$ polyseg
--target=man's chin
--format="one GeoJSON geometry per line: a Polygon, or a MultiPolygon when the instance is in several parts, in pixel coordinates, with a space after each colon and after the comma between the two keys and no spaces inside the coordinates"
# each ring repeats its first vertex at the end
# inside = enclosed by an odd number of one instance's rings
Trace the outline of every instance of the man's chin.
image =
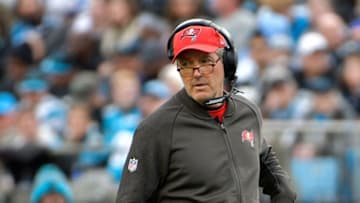
{"type": "Polygon", "coordinates": [[[196,102],[198,102],[200,104],[202,104],[208,100],[212,98],[207,95],[203,95],[197,94],[192,97],[196,102]]]}

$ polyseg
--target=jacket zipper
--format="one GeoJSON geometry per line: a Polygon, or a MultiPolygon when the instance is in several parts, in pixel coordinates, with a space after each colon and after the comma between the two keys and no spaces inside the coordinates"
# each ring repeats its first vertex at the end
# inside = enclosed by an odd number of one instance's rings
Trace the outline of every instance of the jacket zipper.
{"type": "Polygon", "coordinates": [[[232,147],[226,130],[223,121],[220,125],[221,128],[224,132],[224,137],[227,150],[229,155],[232,162],[231,167],[232,165],[233,173],[233,174],[235,178],[235,182],[236,188],[238,192],[239,195],[241,195],[240,179],[239,176],[238,171],[237,173],[236,162],[233,153],[232,147]]]}

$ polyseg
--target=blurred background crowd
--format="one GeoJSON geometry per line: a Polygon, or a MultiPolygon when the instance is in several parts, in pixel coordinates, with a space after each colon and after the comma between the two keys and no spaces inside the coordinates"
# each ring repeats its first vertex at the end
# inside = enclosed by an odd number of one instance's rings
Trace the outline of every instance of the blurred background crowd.
{"type": "MultiPolygon", "coordinates": [[[[145,118],[172,95],[183,87],[175,66],[166,57],[166,44],[173,28],[181,21],[195,17],[208,18],[229,30],[238,51],[237,86],[245,96],[259,105],[265,119],[285,121],[294,120],[327,122],[337,120],[357,120],[360,116],[360,1],[354,0],[152,0],[0,0],[0,202],[55,202],[56,197],[68,202],[114,202],[123,167],[135,128],[145,118]]],[[[280,142],[284,147],[290,149],[292,160],[307,160],[316,157],[333,157],[344,154],[344,147],[353,141],[340,133],[298,134],[290,139],[286,137],[280,142]]],[[[307,190],[299,193],[302,202],[321,202],[319,198],[326,198],[326,202],[355,202],[352,189],[344,180],[352,177],[322,173],[325,179],[335,179],[335,194],[320,195],[321,186],[315,186],[315,191],[309,191],[309,182],[303,181],[297,185],[300,191],[302,186],[307,190]]],[[[290,172],[295,180],[311,179],[311,174],[306,173],[307,165],[299,161],[290,172]]],[[[333,163],[325,159],[314,164],[324,163],[329,171],[333,163]]],[[[324,191],[330,191],[331,183],[325,183],[324,191]]],[[[349,161],[349,170],[355,161],[349,161]]]]}

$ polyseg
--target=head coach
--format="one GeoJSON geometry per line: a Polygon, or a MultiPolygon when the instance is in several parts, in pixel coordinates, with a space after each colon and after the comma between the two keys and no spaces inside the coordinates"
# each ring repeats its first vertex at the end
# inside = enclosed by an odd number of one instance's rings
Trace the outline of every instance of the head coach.
{"type": "Polygon", "coordinates": [[[262,118],[257,107],[242,96],[238,95],[234,86],[237,56],[230,37],[226,30],[210,21],[205,19],[190,19],[178,25],[173,32],[168,41],[168,58],[175,63],[185,87],[177,93],[139,125],[135,133],[124,169],[117,196],[117,203],[191,203],[195,202],[204,203],[259,203],[260,189],[271,197],[271,202],[278,203],[294,202],[296,195],[285,172],[280,166],[276,156],[261,134],[262,118]]]}

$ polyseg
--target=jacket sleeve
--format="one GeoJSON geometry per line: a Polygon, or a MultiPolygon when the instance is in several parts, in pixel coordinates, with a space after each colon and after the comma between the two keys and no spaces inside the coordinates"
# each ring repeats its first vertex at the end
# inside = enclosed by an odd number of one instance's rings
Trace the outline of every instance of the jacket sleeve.
{"type": "Polygon", "coordinates": [[[116,203],[138,203],[153,202],[157,195],[159,186],[166,175],[168,162],[169,152],[168,148],[169,140],[163,139],[160,138],[159,133],[165,133],[163,132],[159,132],[160,130],[153,127],[141,125],[136,131],[127,157],[117,195],[116,203]],[[129,162],[131,158],[133,162],[130,164],[129,162]],[[129,164],[131,165],[129,170],[129,164]]]}
{"type": "Polygon", "coordinates": [[[296,194],[294,189],[290,182],[290,178],[287,174],[281,167],[275,153],[272,149],[272,147],[267,145],[265,141],[263,143],[262,151],[260,155],[260,185],[263,189],[263,193],[270,195],[272,203],[290,203],[295,202],[296,194]]]}

